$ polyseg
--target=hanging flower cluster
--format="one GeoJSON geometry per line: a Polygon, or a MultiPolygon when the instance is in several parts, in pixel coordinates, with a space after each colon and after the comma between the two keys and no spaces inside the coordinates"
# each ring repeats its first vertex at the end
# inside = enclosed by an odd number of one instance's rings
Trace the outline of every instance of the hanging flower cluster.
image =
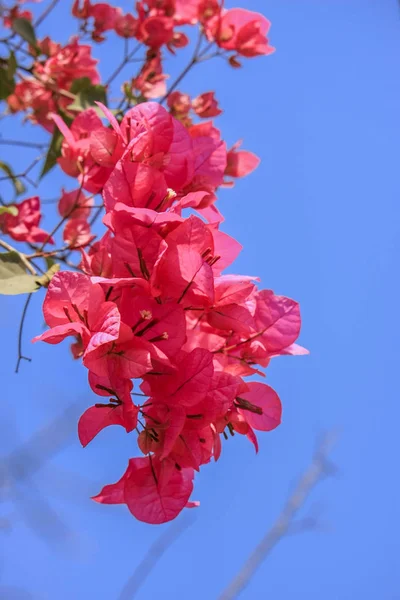
{"type": "MultiPolygon", "coordinates": [[[[222,112],[213,91],[193,98],[177,89],[182,77],[167,91],[162,62],[164,48],[173,53],[190,42],[180,26],[197,25],[202,35],[190,67],[206,59],[213,49],[234,68],[240,67],[239,58],[266,55],[273,51],[266,36],[270,23],[261,15],[242,9],[223,9],[218,0],[142,0],[136,3],[136,14],[126,14],[109,4],[75,0],[71,13],[81,21],[81,35],[102,43],[111,30],[127,40],[133,37],[146,52],[138,74],[123,85],[125,99],[114,112],[98,99],[77,110],[70,94],[92,92],[101,81],[90,48],[75,37],[64,48],[47,38],[35,44],[32,76],[24,77],[6,99],[11,112],[28,111],[32,120],[46,128],[59,141],[57,162],[61,170],[78,182],[75,190],[62,192],[58,204],[65,250],[80,252],[80,262],[75,271],[60,271],[51,278],[42,309],[49,329],[34,340],[56,344],[72,336],[71,352],[87,368],[89,385],[100,400],[81,416],[77,431],[84,447],[107,426],[118,425],[137,437],[139,457],[132,458],[119,482],[104,487],[94,500],[107,504],[125,503],[136,518],[149,523],[163,523],[176,517],[185,508],[199,505],[191,499],[195,470],[220,457],[223,439],[236,434],[246,436],[258,451],[256,431],[271,431],[281,422],[281,401],[269,385],[248,378],[262,375],[273,357],[306,353],[297,343],[301,323],[298,303],[270,290],[260,290],[255,276],[225,274],[242,249],[239,243],[220,229],[224,218],[216,204],[218,187],[232,186],[235,178],[249,175],[260,163],[256,154],[240,149],[240,141],[229,150],[213,120],[222,112]],[[90,228],[95,196],[101,197],[106,233],[98,240],[90,228]]],[[[0,229],[14,240],[41,245],[39,255],[47,243],[54,243],[53,234],[40,230],[40,201],[37,197],[13,204],[13,210],[0,215],[0,229]]],[[[5,25],[11,27],[19,15],[17,5],[5,16],[5,25]]],[[[125,55],[126,64],[135,51],[125,55]]]]}
{"type": "Polygon", "coordinates": [[[103,489],[95,499],[104,503],[126,503],[136,518],[157,524],[174,518],[190,501],[195,470],[221,455],[221,435],[244,434],[258,447],[254,430],[273,430],[281,421],[281,403],[275,391],[264,383],[248,382],[243,378],[259,372],[258,365],[266,367],[273,356],[303,352],[295,343],[301,329],[298,303],[267,290],[258,291],[254,277],[223,274],[242,248],[237,242],[219,229],[220,213],[215,207],[215,189],[223,183],[228,163],[226,147],[212,123],[200,127],[201,136],[192,135],[193,125],[188,129],[157,103],[147,102],[130,109],[119,124],[104,106],[113,128],[105,127],[92,109],[81,114],[69,130],[55,117],[65,136],[60,164],[67,173],[78,173],[82,188],[91,191],[101,189],[106,211],[104,222],[109,230],[88,252],[82,251],[82,273],[60,272],[51,281],[44,304],[44,317],[50,329],[36,339],[56,344],[68,336],[74,336],[74,353],[80,355],[89,373],[89,382],[94,392],[109,399],[87,410],[80,419],[79,436],[84,446],[105,427],[115,423],[138,433],[138,447],[145,457],[131,459],[122,480],[103,489]],[[81,127],[90,134],[82,141],[73,133],[81,127]],[[182,216],[188,206],[206,219],[194,214],[182,216]],[[134,387],[132,380],[141,380],[134,387]]]}

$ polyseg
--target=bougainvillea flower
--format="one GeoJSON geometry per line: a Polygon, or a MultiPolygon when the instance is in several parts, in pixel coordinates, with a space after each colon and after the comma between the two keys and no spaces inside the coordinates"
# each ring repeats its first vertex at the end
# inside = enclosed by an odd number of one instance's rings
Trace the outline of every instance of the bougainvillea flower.
{"type": "Polygon", "coordinates": [[[76,177],[81,184],[81,188],[93,193],[97,193],[102,190],[115,165],[122,153],[121,143],[116,134],[104,127],[100,119],[92,107],[80,113],[74,120],[70,129],[59,115],[52,115],[52,118],[64,137],[61,148],[61,157],[56,160],[63,171],[72,177],[76,177]]]}
{"type": "Polygon", "coordinates": [[[144,378],[144,382],[142,385],[142,391],[156,400],[158,399],[167,404],[190,406],[194,405],[205,397],[209,389],[213,372],[212,354],[200,348],[189,353],[182,353],[179,362],[176,366],[176,371],[172,374],[169,373],[156,376],[148,375],[144,378]]]}
{"type": "Polygon", "coordinates": [[[261,160],[254,153],[239,149],[241,142],[239,141],[227,152],[227,164],[225,172],[225,175],[236,178],[244,177],[253,172],[258,166],[261,160]]]}
{"type": "Polygon", "coordinates": [[[139,41],[154,49],[157,49],[171,42],[174,34],[174,23],[173,19],[163,16],[150,16],[141,21],[136,35],[139,41]]]}
{"type": "Polygon", "coordinates": [[[113,7],[106,3],[96,3],[90,7],[89,16],[93,18],[93,22],[94,28],[92,32],[92,39],[99,42],[103,41],[105,39],[102,34],[106,31],[111,30],[115,28],[117,18],[120,14],[120,9],[113,7]]]}
{"type": "Polygon", "coordinates": [[[46,243],[54,244],[53,238],[45,231],[38,227],[42,217],[39,197],[35,196],[13,205],[18,213],[15,215],[7,212],[0,215],[0,229],[3,233],[7,234],[13,239],[20,242],[37,243],[41,244],[46,243]]]}
{"type": "Polygon", "coordinates": [[[117,483],[107,486],[93,499],[100,503],[111,504],[127,504],[129,510],[136,518],[147,523],[156,524],[167,522],[175,518],[187,504],[193,489],[193,469],[177,469],[173,461],[166,460],[162,461],[154,457],[149,457],[131,459],[127,470],[123,476],[117,483]]]}
{"type": "Polygon", "coordinates": [[[192,124],[189,114],[192,106],[191,100],[189,95],[181,93],[180,91],[175,91],[170,93],[167,100],[167,104],[169,108],[171,113],[174,117],[178,119],[187,127],[192,124]]]}
{"type": "Polygon", "coordinates": [[[26,10],[22,10],[17,6],[15,6],[9,10],[4,14],[3,19],[3,23],[4,27],[11,28],[14,20],[23,18],[31,22],[33,18],[32,12],[26,10]]]}
{"type": "Polygon", "coordinates": [[[281,422],[282,409],[280,400],[276,392],[270,387],[264,383],[250,382],[248,385],[249,390],[240,394],[240,398],[235,399],[238,412],[242,415],[248,424],[254,429],[264,431],[269,431],[276,428],[281,422]]]}
{"type": "Polygon", "coordinates": [[[75,249],[82,248],[90,244],[94,240],[96,236],[91,233],[90,225],[86,219],[78,218],[74,218],[68,220],[63,232],[63,240],[70,249],[75,249]]]}
{"type": "Polygon", "coordinates": [[[91,141],[90,134],[103,126],[101,120],[93,109],[89,109],[80,113],[74,120],[70,129],[65,123],[61,117],[57,115],[52,115],[54,121],[64,137],[61,152],[61,156],[57,161],[64,172],[72,177],[79,177],[86,165],[90,160],[89,154],[91,141]]]}
{"type": "Polygon", "coordinates": [[[119,127],[113,120],[113,125],[126,147],[123,156],[114,169],[104,189],[104,200],[107,211],[111,210],[117,201],[125,200],[126,205],[160,210],[168,207],[168,188],[178,191],[191,181],[194,170],[194,158],[192,141],[184,126],[157,103],[149,102],[140,105],[127,112],[119,127]]]}
{"type": "Polygon", "coordinates": [[[91,1],[89,0],[74,0],[73,5],[71,11],[73,16],[78,17],[76,18],[86,19],[89,17],[91,8],[91,1]]]}
{"type": "Polygon", "coordinates": [[[78,424],[78,435],[81,443],[84,447],[101,431],[105,428],[112,425],[119,425],[125,428],[128,434],[136,428],[139,408],[132,401],[130,393],[133,386],[131,381],[124,380],[120,382],[116,390],[112,390],[104,391],[105,386],[99,386],[103,387],[103,395],[113,396],[108,403],[99,403],[87,409],[82,415],[78,424]]]}
{"type": "Polygon", "coordinates": [[[115,32],[120,36],[124,38],[130,38],[135,36],[137,31],[137,21],[132,14],[128,13],[124,15],[120,14],[116,17],[114,25],[115,32]]]}
{"type": "Polygon", "coordinates": [[[138,75],[132,79],[131,85],[132,91],[137,90],[145,98],[150,100],[166,95],[166,81],[169,76],[163,72],[162,59],[160,50],[149,49],[147,53],[147,58],[142,67],[138,75]]]}
{"type": "MultiPolygon", "coordinates": [[[[280,425],[282,410],[280,399],[271,386],[247,379],[254,375],[265,377],[264,369],[278,355],[300,355],[308,352],[296,343],[300,330],[300,309],[295,301],[258,288],[258,277],[226,274],[242,249],[241,244],[220,229],[224,219],[216,203],[218,187],[234,185],[225,178],[245,177],[260,163],[258,157],[235,144],[229,152],[220,132],[211,119],[221,113],[213,91],[201,93],[194,99],[176,89],[180,80],[172,84],[168,95],[163,60],[164,47],[173,53],[188,42],[188,37],[176,27],[198,23],[210,43],[217,45],[233,67],[241,66],[237,58],[272,53],[267,37],[269,23],[262,15],[243,9],[224,10],[218,0],[138,0],[135,16],[103,3],[74,0],[73,14],[84,21],[80,30],[100,42],[108,29],[125,38],[125,62],[130,62],[136,50],[130,51],[128,38],[135,37],[146,51],[137,75],[122,86],[126,101],[115,112],[100,102],[76,115],[77,109],[69,109],[70,94],[57,94],[58,89],[68,91],[75,78],[86,77],[95,85],[100,80],[89,47],[81,45],[75,37],[64,49],[49,40],[38,42],[44,60],[34,60],[34,77],[19,81],[8,101],[10,111],[30,110],[33,118],[51,131],[55,124],[63,137],[58,165],[79,183],[74,191],[62,193],[58,209],[65,222],[63,237],[69,249],[80,252],[79,272],[56,273],[49,284],[42,310],[49,329],[35,339],[54,345],[72,337],[71,351],[87,369],[89,386],[99,401],[92,402],[80,419],[77,433],[84,447],[108,426],[117,425],[137,437],[137,451],[143,455],[132,459],[120,481],[105,487],[93,500],[106,504],[126,504],[133,515],[146,523],[163,523],[176,517],[183,509],[199,505],[191,500],[194,472],[221,457],[224,441],[235,435],[246,436],[258,452],[257,431],[269,431],[280,425]],[[86,191],[103,198],[105,234],[95,242],[89,224],[94,198],[85,196],[86,191]],[[162,97],[160,103],[145,100],[162,97]],[[100,108],[108,122],[98,116],[100,108]]],[[[29,235],[37,235],[41,207],[32,205],[29,235]]],[[[198,46],[199,60],[209,52],[207,44],[198,46]]],[[[12,222],[6,213],[0,217],[1,228],[12,222]]]]}
{"type": "Polygon", "coordinates": [[[214,258],[212,236],[206,226],[199,218],[192,216],[167,236],[168,247],[162,255],[153,272],[151,279],[153,293],[159,296],[165,301],[173,300],[185,306],[206,306],[212,304],[214,297],[214,280],[212,266],[212,262],[214,258]]]}
{"type": "Polygon", "coordinates": [[[262,290],[256,294],[256,308],[255,317],[256,327],[258,331],[258,338],[268,351],[270,353],[276,354],[283,350],[295,342],[299,335],[301,324],[299,304],[291,299],[281,296],[277,296],[270,290],[262,290]]]}
{"type": "Polygon", "coordinates": [[[89,307],[91,313],[95,314],[105,299],[104,293],[100,285],[93,284],[89,276],[79,273],[66,271],[56,273],[50,282],[43,306],[43,312],[46,323],[50,327],[73,322],[85,322],[85,315],[89,315],[89,307]]]}
{"type": "Polygon", "coordinates": [[[217,116],[221,114],[222,110],[218,106],[218,104],[213,91],[201,94],[192,101],[192,106],[194,111],[199,117],[204,118],[212,118],[217,116]]]}
{"type": "Polygon", "coordinates": [[[173,17],[176,24],[180,25],[187,24],[194,25],[198,20],[199,0],[175,0],[175,4],[174,13],[173,17]]]}
{"type": "Polygon", "coordinates": [[[232,50],[243,56],[252,57],[259,55],[267,55],[274,52],[274,48],[270,46],[267,36],[270,26],[270,22],[261,14],[244,9],[238,8],[234,8],[222,12],[222,17],[216,16],[207,22],[207,34],[210,39],[215,39],[218,46],[226,50],[232,50]]]}
{"type": "Polygon", "coordinates": [[[65,89],[69,89],[73,81],[76,79],[85,77],[89,79],[92,84],[96,84],[100,82],[100,77],[96,67],[98,61],[91,56],[91,45],[81,45],[77,38],[73,38],[71,42],[62,48],[45,62],[43,66],[37,69],[38,73],[45,79],[47,78],[56,83],[59,88],[65,89]]]}
{"type": "Polygon", "coordinates": [[[189,133],[192,138],[195,161],[194,176],[186,191],[197,190],[205,190],[214,191],[223,182],[223,178],[227,163],[227,157],[226,144],[221,138],[219,130],[213,126],[212,120],[203,123],[195,125],[189,128],[189,133]]]}
{"type": "Polygon", "coordinates": [[[86,219],[90,217],[92,207],[94,202],[92,197],[87,197],[80,188],[70,192],[62,191],[62,195],[58,203],[58,210],[60,215],[65,218],[86,219]]]}

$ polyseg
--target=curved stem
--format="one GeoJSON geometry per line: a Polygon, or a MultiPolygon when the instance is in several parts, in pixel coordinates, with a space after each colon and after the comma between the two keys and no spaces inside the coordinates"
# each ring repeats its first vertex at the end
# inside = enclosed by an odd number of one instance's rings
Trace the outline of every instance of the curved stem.
{"type": "Polygon", "coordinates": [[[23,360],[31,362],[31,358],[24,356],[22,352],[22,344],[23,330],[26,317],[29,305],[32,297],[32,293],[28,295],[25,303],[21,317],[18,336],[18,358],[16,366],[15,373],[18,373],[21,361],[23,360]]]}
{"type": "Polygon", "coordinates": [[[201,45],[203,38],[203,33],[200,29],[199,35],[195,49],[192,58],[185,68],[173,83],[167,93],[163,96],[159,102],[161,105],[167,100],[169,96],[176,88],[179,84],[189,72],[194,65],[199,61],[199,55],[201,45]]]}

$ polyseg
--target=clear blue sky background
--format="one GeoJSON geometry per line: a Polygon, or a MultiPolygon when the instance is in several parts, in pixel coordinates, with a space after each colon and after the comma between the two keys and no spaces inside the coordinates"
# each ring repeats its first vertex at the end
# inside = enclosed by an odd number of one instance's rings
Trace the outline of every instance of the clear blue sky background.
{"type": "MultiPolygon", "coordinates": [[[[277,431],[260,436],[259,456],[245,440],[234,438],[225,444],[220,462],[205,467],[197,477],[194,498],[201,500],[201,508],[189,515],[192,524],[163,557],[136,597],[215,600],[275,519],[297,477],[307,465],[320,432],[338,426],[341,436],[332,457],[340,471],[316,490],[302,515],[318,511],[321,531],[289,536],[275,549],[241,597],[245,600],[306,598],[310,600],[400,600],[399,537],[399,320],[398,316],[400,229],[398,154],[400,138],[400,15],[397,0],[244,0],[247,8],[265,13],[272,20],[271,41],[278,51],[272,57],[247,61],[238,73],[220,62],[198,67],[180,88],[193,94],[214,88],[226,113],[218,120],[228,144],[244,137],[245,145],[263,158],[259,171],[221,194],[220,207],[226,218],[224,228],[245,246],[234,271],[261,275],[262,285],[301,301],[303,319],[301,343],[311,349],[310,357],[279,358],[268,369],[268,382],[278,390],[284,405],[284,421],[277,431]]],[[[4,600],[20,597],[4,586],[23,588],[36,600],[115,599],[149,547],[165,529],[136,522],[125,508],[96,505],[88,499],[102,484],[118,480],[135,448],[135,440],[118,428],[109,428],[83,451],[74,431],[68,444],[18,491],[17,504],[3,503],[0,515],[11,519],[12,531],[2,534],[0,579],[4,600]],[[41,493],[63,521],[63,526],[47,521],[54,544],[33,530],[26,521],[41,524],[41,493]],[[66,526],[69,544],[56,543],[66,526]]],[[[9,453],[75,400],[88,407],[94,400],[87,387],[85,370],[70,358],[68,345],[30,347],[29,340],[41,330],[40,295],[33,302],[25,332],[25,347],[34,360],[15,375],[16,331],[23,303],[22,298],[1,298],[1,449],[9,453]]],[[[68,16],[69,3],[65,0],[41,30],[65,42],[73,24],[68,16]]],[[[113,38],[112,45],[95,50],[103,58],[102,73],[108,75],[119,61],[121,41],[113,38]]],[[[43,182],[41,197],[54,199],[62,183],[72,190],[74,181],[54,174],[43,182]]],[[[2,120],[3,137],[31,137],[31,128],[15,129],[2,120]]],[[[1,146],[2,157],[21,164],[21,151],[1,146]]]]}

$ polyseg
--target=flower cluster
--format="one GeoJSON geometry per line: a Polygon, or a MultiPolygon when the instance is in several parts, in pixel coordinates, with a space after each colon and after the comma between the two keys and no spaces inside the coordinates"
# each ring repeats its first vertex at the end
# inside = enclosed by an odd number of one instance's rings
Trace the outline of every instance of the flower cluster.
{"type": "MultiPolygon", "coordinates": [[[[221,455],[221,436],[244,434],[258,447],[254,430],[271,430],[281,422],[281,403],[275,391],[264,383],[247,382],[244,378],[257,373],[276,355],[303,353],[295,343],[301,327],[298,303],[267,290],[259,291],[253,277],[223,274],[240,252],[241,245],[218,228],[222,217],[214,205],[216,188],[223,183],[228,166],[227,149],[213,123],[186,128],[159,104],[148,102],[128,110],[120,124],[104,106],[113,128],[105,127],[92,109],[81,114],[69,129],[55,118],[65,135],[61,165],[66,172],[78,175],[82,188],[91,191],[100,185],[106,211],[104,222],[108,231],[88,252],[82,250],[82,273],[60,272],[52,278],[44,304],[44,317],[50,329],[36,339],[54,344],[72,335],[74,356],[81,356],[94,392],[108,399],[87,410],[80,419],[79,436],[84,446],[107,425],[119,424],[128,432],[138,431],[138,447],[145,457],[131,459],[127,471],[119,482],[105,487],[95,500],[105,503],[125,503],[138,519],[157,524],[174,518],[190,501],[195,470],[221,455]],[[79,139],[79,128],[84,121],[89,137],[79,139]],[[142,397],[140,404],[132,401],[132,388],[136,399],[142,397]],[[142,380],[135,389],[131,380],[142,380]],[[185,208],[195,209],[184,217],[185,208]]],[[[77,209],[80,218],[87,208],[83,197],[77,209]]],[[[61,204],[66,211],[71,199],[64,194],[61,204]]],[[[229,173],[237,175],[231,161],[229,173]]]]}
{"type": "MultiPolygon", "coordinates": [[[[104,487],[94,500],[107,504],[125,503],[136,518],[149,523],[163,523],[176,517],[185,508],[199,505],[191,499],[195,471],[221,456],[222,440],[235,435],[245,435],[258,451],[256,431],[269,431],[279,426],[282,408],[278,395],[268,384],[248,378],[265,376],[264,370],[276,356],[305,354],[306,350],[296,344],[301,324],[298,302],[258,287],[258,277],[226,274],[242,249],[239,243],[220,229],[224,218],[217,205],[218,190],[251,173],[260,164],[258,156],[241,148],[241,140],[228,148],[214,120],[222,112],[213,90],[192,97],[178,89],[186,73],[196,64],[218,56],[237,69],[243,59],[273,53],[267,37],[270,23],[264,16],[244,9],[225,9],[219,0],[137,0],[134,14],[102,2],[74,0],[71,13],[79,20],[80,33],[63,46],[47,38],[36,40],[32,16],[21,0],[4,15],[4,24],[13,30],[5,40],[10,55],[0,59],[1,92],[11,114],[27,110],[30,119],[53,134],[42,173],[56,165],[75,182],[72,190],[65,190],[56,198],[60,221],[49,234],[39,227],[42,215],[38,196],[0,206],[0,231],[18,242],[28,243],[33,253],[23,256],[22,274],[29,259],[46,261],[47,289],[42,311],[49,329],[34,340],[55,344],[72,337],[71,352],[87,368],[89,385],[100,401],[85,411],[78,424],[79,439],[84,447],[107,426],[116,425],[136,435],[139,457],[132,458],[119,482],[104,487]],[[124,39],[124,59],[103,86],[87,39],[101,43],[111,30],[124,39]],[[163,60],[188,44],[187,25],[197,26],[200,34],[192,60],[168,89],[163,60]],[[141,65],[121,87],[123,95],[113,110],[107,104],[107,91],[112,80],[135,60],[141,65]],[[97,240],[91,226],[102,212],[105,234],[97,240]],[[19,46],[12,41],[18,31],[28,45],[18,65],[19,46]],[[47,251],[46,245],[62,234],[62,249],[47,251]],[[75,270],[58,272],[57,260],[75,270]]],[[[15,187],[19,179],[7,165],[0,164],[15,187]]],[[[30,272],[37,273],[33,260],[30,272]]]]}
{"type": "Polygon", "coordinates": [[[53,238],[45,231],[38,226],[42,217],[39,197],[35,196],[13,205],[14,212],[6,212],[0,215],[0,231],[10,236],[13,240],[17,241],[42,244],[45,243],[54,243],[53,238]]]}
{"type": "Polygon", "coordinates": [[[190,39],[178,28],[185,25],[198,25],[211,46],[215,42],[221,54],[225,56],[233,67],[240,67],[239,56],[250,57],[271,54],[274,50],[267,39],[270,23],[263,15],[242,9],[221,9],[218,0],[139,0],[136,4],[136,14],[129,13],[123,14],[120,8],[115,8],[106,3],[96,3],[92,4],[91,0],[75,0],[73,7],[73,15],[82,20],[82,31],[89,32],[93,41],[100,42],[105,40],[105,32],[112,30],[125,39],[133,38],[148,48],[147,55],[140,72],[131,82],[131,92],[149,100],[163,96],[166,92],[165,84],[167,77],[163,72],[162,59],[162,48],[166,48],[172,53],[188,44],[190,39]]]}
{"type": "Polygon", "coordinates": [[[74,81],[80,78],[86,78],[93,84],[99,83],[100,79],[96,66],[98,61],[91,57],[91,46],[80,44],[77,38],[72,39],[69,44],[63,47],[46,38],[37,44],[40,56],[36,58],[32,71],[34,77],[23,77],[21,81],[16,84],[14,92],[7,99],[8,106],[11,112],[31,111],[30,119],[35,123],[39,123],[49,131],[53,130],[54,124],[50,117],[51,113],[61,110],[67,115],[74,116],[69,107],[72,102],[69,92],[74,81]]]}
{"type": "Polygon", "coordinates": [[[83,21],[83,30],[90,31],[92,39],[97,42],[105,41],[104,32],[112,30],[122,37],[135,39],[156,51],[165,45],[172,53],[177,48],[186,46],[189,42],[187,36],[175,28],[184,25],[194,25],[199,24],[203,27],[209,41],[215,41],[220,48],[247,57],[270,54],[274,49],[270,46],[266,36],[270,26],[269,21],[262,15],[243,9],[221,10],[218,0],[140,0],[136,2],[136,14],[123,14],[120,8],[110,6],[108,3],[96,3],[92,4],[91,0],[74,0],[72,14],[83,21]]]}

